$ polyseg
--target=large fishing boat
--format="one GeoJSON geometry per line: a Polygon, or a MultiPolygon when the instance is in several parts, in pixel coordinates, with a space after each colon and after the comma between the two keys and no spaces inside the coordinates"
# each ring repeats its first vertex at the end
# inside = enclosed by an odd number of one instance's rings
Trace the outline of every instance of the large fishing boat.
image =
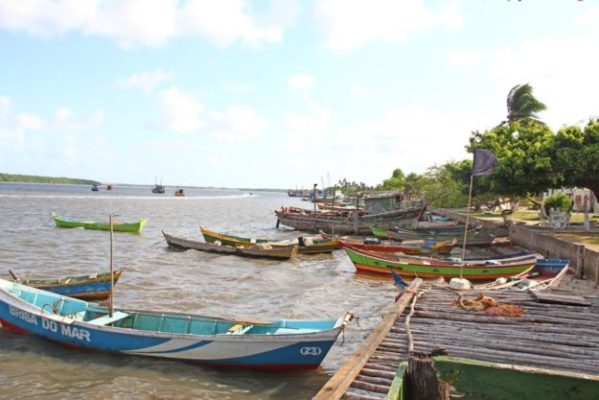
{"type": "Polygon", "coordinates": [[[333,211],[321,212],[293,207],[283,207],[275,212],[278,218],[277,225],[282,224],[302,231],[313,232],[323,231],[328,233],[343,234],[369,234],[371,225],[387,229],[395,227],[415,227],[426,207],[425,203],[421,201],[406,201],[398,191],[366,195],[362,196],[363,209],[340,211],[333,211]]]}

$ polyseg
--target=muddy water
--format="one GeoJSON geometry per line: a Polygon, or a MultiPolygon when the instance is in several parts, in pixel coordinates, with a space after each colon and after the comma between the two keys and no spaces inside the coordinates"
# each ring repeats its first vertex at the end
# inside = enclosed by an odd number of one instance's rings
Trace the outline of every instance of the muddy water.
{"type": "Polygon", "coordinates": [[[303,202],[280,193],[187,189],[187,197],[173,197],[174,188],[168,188],[165,195],[152,194],[149,187],[115,186],[113,191],[90,192],[90,186],[0,184],[0,276],[8,277],[8,268],[23,276],[43,276],[52,277],[99,272],[108,269],[109,237],[107,232],[56,228],[50,217],[52,211],[71,217],[102,220],[112,213],[121,221],[148,218],[148,223],[141,234],[114,233],[115,265],[127,267],[115,291],[115,304],[133,308],[266,318],[337,318],[349,309],[359,318],[348,326],[319,369],[311,371],[273,373],[239,370],[220,370],[176,361],[88,352],[66,348],[36,337],[19,335],[0,329],[0,398],[23,399],[37,398],[52,399],[306,399],[312,397],[379,321],[392,304],[396,292],[390,282],[360,278],[342,250],[329,255],[302,256],[289,261],[255,260],[190,251],[174,251],[167,248],[160,230],[200,240],[199,225],[246,236],[280,238],[295,237],[294,231],[276,231],[274,210],[282,205],[307,206],[303,202]]]}

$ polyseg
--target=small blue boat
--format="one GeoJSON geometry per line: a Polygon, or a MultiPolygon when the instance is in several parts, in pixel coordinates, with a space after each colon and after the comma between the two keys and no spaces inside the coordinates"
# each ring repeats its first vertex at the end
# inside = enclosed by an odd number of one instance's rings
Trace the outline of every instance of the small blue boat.
{"type": "MultiPolygon", "coordinates": [[[[81,299],[94,300],[99,300],[109,298],[111,283],[111,276],[110,272],[66,277],[55,279],[57,278],[44,279],[46,278],[22,278],[17,276],[13,271],[9,270],[9,272],[15,281],[22,284],[40,289],[67,296],[81,299]]],[[[112,278],[113,284],[117,283],[124,269],[122,268],[113,273],[112,278]]]]}
{"type": "Polygon", "coordinates": [[[106,307],[0,279],[0,322],[5,327],[17,331],[35,334],[53,341],[77,347],[111,352],[194,361],[209,365],[254,368],[272,370],[315,368],[319,366],[352,315],[348,313],[336,320],[275,320],[269,321],[230,319],[182,313],[169,313],[123,309],[116,309],[111,313],[106,307]]]}
{"type": "Polygon", "coordinates": [[[551,277],[555,276],[561,272],[565,267],[569,265],[569,259],[538,259],[533,270],[543,276],[551,277]]]}

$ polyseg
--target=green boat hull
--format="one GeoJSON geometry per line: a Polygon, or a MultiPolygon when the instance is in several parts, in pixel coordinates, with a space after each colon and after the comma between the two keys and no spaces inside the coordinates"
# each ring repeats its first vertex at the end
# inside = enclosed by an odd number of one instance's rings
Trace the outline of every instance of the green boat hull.
{"type": "MultiPolygon", "coordinates": [[[[64,228],[81,228],[95,230],[99,230],[110,231],[110,224],[107,222],[90,221],[78,220],[59,216],[54,213],[52,215],[57,227],[64,228]]],[[[143,219],[136,222],[113,223],[112,226],[113,231],[118,232],[124,232],[139,233],[143,228],[147,221],[147,219],[143,219]]]]}
{"type": "MultiPolygon", "coordinates": [[[[567,371],[552,370],[539,368],[504,364],[452,357],[444,356],[434,357],[434,367],[440,380],[454,387],[460,399],[493,400],[509,400],[513,399],[526,400],[586,400],[597,399],[599,395],[599,376],[567,371]]],[[[407,362],[400,365],[390,391],[386,398],[396,400],[403,400],[409,390],[406,378],[407,362]]]]}
{"type": "Polygon", "coordinates": [[[395,257],[396,261],[385,259],[386,256],[378,252],[376,256],[367,252],[345,247],[346,252],[358,272],[390,275],[392,271],[404,278],[411,279],[418,277],[425,279],[433,279],[441,277],[448,279],[462,277],[472,281],[487,281],[494,280],[500,277],[507,277],[517,275],[533,268],[536,261],[534,259],[502,265],[485,264],[479,265],[462,265],[430,259],[432,261],[420,260],[407,257],[395,257]]]}

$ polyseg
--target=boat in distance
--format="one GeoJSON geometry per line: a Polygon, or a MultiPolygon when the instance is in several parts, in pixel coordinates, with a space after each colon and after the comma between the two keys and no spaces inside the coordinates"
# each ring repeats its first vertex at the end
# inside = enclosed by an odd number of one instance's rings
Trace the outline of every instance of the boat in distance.
{"type": "Polygon", "coordinates": [[[119,353],[192,361],[208,365],[276,370],[295,369],[310,369],[318,367],[352,316],[349,312],[337,319],[303,320],[280,319],[276,320],[256,320],[214,317],[174,312],[155,312],[119,308],[111,312],[106,307],[0,279],[0,322],[4,327],[18,332],[35,334],[50,340],[73,347],[119,353]]]}
{"type": "Polygon", "coordinates": [[[251,244],[249,243],[237,245],[218,244],[215,242],[202,242],[172,235],[162,231],[162,233],[169,246],[184,249],[191,249],[215,253],[241,256],[246,257],[285,259],[293,257],[297,252],[298,245],[294,244],[281,245],[267,244],[251,244]]]}
{"type": "MultiPolygon", "coordinates": [[[[110,222],[102,222],[87,220],[81,220],[57,215],[55,212],[52,212],[52,217],[55,222],[57,227],[64,228],[81,228],[93,230],[110,230],[110,222]]],[[[135,222],[112,222],[112,230],[115,232],[122,232],[139,233],[143,228],[147,222],[145,218],[135,222]]]]}
{"type": "MultiPolygon", "coordinates": [[[[9,270],[10,273],[16,282],[25,285],[67,296],[81,299],[96,300],[105,299],[109,297],[111,281],[111,272],[72,276],[57,279],[55,278],[24,278],[18,277],[14,272],[9,270]]],[[[116,284],[125,268],[122,268],[113,272],[113,283],[116,284]]]]}
{"type": "Polygon", "coordinates": [[[204,227],[200,226],[201,233],[206,241],[211,243],[218,242],[228,245],[267,244],[275,245],[296,244],[301,254],[306,254],[329,253],[336,249],[338,249],[342,246],[338,240],[329,238],[305,237],[299,237],[295,239],[279,241],[264,239],[259,239],[249,238],[227,234],[214,232],[204,227]]]}

